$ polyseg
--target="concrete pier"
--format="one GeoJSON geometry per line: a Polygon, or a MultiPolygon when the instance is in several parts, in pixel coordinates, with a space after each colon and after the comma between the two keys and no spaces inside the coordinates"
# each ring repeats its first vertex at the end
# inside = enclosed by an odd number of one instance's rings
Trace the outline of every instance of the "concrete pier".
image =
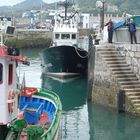
{"type": "Polygon", "coordinates": [[[131,44],[116,43],[112,44],[105,43],[100,45],[96,45],[93,53],[93,57],[95,53],[95,58],[93,58],[95,62],[93,63],[93,61],[89,60],[89,66],[91,62],[91,67],[89,70],[89,74],[90,76],[92,72],[93,81],[91,82],[93,83],[92,88],[92,93],[91,97],[93,102],[110,108],[114,108],[116,110],[120,112],[124,111],[129,112],[133,114],[140,115],[140,84],[139,77],[140,73],[139,69],[140,57],[140,45],[136,44],[131,45],[131,44]],[[92,65],[93,65],[94,63],[94,70],[92,65]]]}

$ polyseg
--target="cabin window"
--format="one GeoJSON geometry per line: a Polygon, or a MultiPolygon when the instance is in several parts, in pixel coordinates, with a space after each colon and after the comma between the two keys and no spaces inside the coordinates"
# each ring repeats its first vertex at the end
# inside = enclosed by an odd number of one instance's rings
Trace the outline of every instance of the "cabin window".
{"type": "Polygon", "coordinates": [[[0,85],[2,83],[3,79],[3,66],[4,65],[0,64],[0,85]]]}
{"type": "Polygon", "coordinates": [[[9,64],[9,71],[8,84],[11,85],[13,81],[13,64],[9,64]]]}
{"type": "Polygon", "coordinates": [[[70,39],[70,34],[62,34],[61,39],[70,39]]]}
{"type": "Polygon", "coordinates": [[[72,39],[76,39],[76,34],[72,34],[72,39]]]}
{"type": "Polygon", "coordinates": [[[55,39],[59,39],[60,35],[61,34],[55,34],[55,39]]]}

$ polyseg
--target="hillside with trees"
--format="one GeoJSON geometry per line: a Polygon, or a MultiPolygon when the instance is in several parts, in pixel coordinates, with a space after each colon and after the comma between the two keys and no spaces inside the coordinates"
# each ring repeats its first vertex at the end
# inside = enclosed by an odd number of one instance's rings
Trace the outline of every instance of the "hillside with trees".
{"type": "MultiPolygon", "coordinates": [[[[45,3],[41,0],[26,0],[22,2],[13,6],[8,6],[0,7],[0,15],[3,16],[11,16],[11,14],[19,16],[21,16],[21,13],[28,10],[36,10],[41,9],[41,5],[42,5],[44,10],[47,9],[45,10],[52,8],[50,9],[54,9],[55,5],[54,3],[50,4],[45,3]]],[[[134,15],[139,15],[140,11],[140,0],[105,0],[105,13],[110,13],[114,14],[118,13],[118,14],[122,15],[123,11],[124,12],[134,15]],[[113,10],[113,7],[119,9],[117,10],[113,10]],[[112,8],[110,11],[109,6],[112,7],[112,8]]],[[[98,0],[68,0],[71,1],[78,5],[82,12],[89,12],[95,14],[95,15],[99,13],[99,9],[97,8],[96,7],[96,1],[98,0]]]]}
{"type": "MultiPolygon", "coordinates": [[[[140,11],[140,0],[105,0],[105,12],[110,12],[108,11],[107,10],[108,5],[109,5],[117,6],[118,7],[118,11],[117,13],[123,14],[121,13],[126,12],[130,14],[134,14],[139,15],[140,11]]],[[[96,7],[96,1],[98,0],[75,0],[77,4],[78,3],[80,6],[80,8],[84,11],[97,13],[98,9],[96,7]]]]}

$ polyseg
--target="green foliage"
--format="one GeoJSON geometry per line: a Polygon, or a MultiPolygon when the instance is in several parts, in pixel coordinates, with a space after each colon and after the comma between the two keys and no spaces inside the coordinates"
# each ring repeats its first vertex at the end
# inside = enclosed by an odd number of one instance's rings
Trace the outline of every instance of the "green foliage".
{"type": "MultiPolygon", "coordinates": [[[[116,5],[119,9],[119,10],[121,13],[126,12],[130,14],[134,14],[139,15],[140,9],[139,10],[140,5],[140,1],[138,0],[106,0],[105,3],[105,7],[107,7],[107,4],[111,4],[116,5]]],[[[78,3],[79,7],[80,5],[81,11],[91,12],[90,11],[94,12],[93,13],[97,12],[96,3],[97,0],[75,0],[76,2],[74,3],[78,3]]]]}
{"type": "MultiPolygon", "coordinates": [[[[11,16],[12,13],[15,17],[21,17],[22,13],[26,11],[33,10],[39,10],[41,6],[41,3],[43,3],[43,9],[50,9],[50,8],[54,9],[55,5],[54,3],[50,4],[47,4],[45,3],[41,0],[26,0],[18,4],[13,6],[13,7],[8,6],[0,7],[0,14],[3,15],[11,16]]],[[[107,5],[109,4],[116,5],[121,13],[126,12],[130,14],[132,14],[139,15],[140,9],[140,0],[105,0],[105,9],[106,13],[107,5]]],[[[74,0],[75,4],[78,4],[80,9],[81,9],[81,12],[88,12],[96,14],[99,13],[99,9],[97,8],[96,7],[96,1],[98,0],[74,0]]]]}

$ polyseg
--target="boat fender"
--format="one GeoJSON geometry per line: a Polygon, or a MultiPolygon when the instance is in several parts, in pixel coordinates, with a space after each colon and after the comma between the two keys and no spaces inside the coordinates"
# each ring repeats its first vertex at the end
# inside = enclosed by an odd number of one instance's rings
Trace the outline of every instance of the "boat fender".
{"type": "Polygon", "coordinates": [[[19,120],[20,119],[24,119],[23,111],[22,113],[21,111],[18,115],[19,120]]]}
{"type": "Polygon", "coordinates": [[[14,109],[14,103],[13,99],[15,98],[15,94],[13,89],[11,89],[8,94],[8,109],[9,113],[12,113],[14,109]]]}
{"type": "Polygon", "coordinates": [[[31,96],[38,91],[37,88],[26,88],[25,90],[27,95],[31,96]]]}

